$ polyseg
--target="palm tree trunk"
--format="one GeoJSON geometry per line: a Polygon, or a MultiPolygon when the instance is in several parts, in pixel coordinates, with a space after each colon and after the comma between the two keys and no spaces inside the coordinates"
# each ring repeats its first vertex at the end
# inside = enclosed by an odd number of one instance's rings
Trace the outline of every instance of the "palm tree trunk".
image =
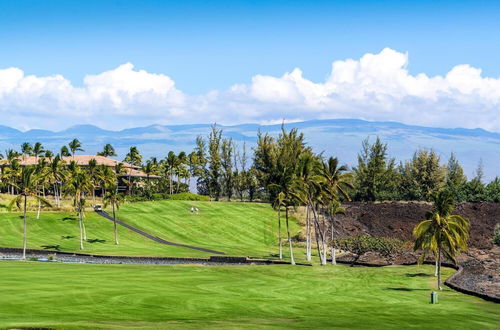
{"type": "Polygon", "coordinates": [[[80,249],[82,250],[84,249],[83,244],[83,235],[82,218],[82,213],[80,209],[79,215],[79,219],[80,235],[80,249]]]}
{"type": "Polygon", "coordinates": [[[113,215],[114,229],[115,245],[117,245],[119,244],[118,239],[117,226],[116,222],[115,209],[115,205],[113,202],[112,204],[113,215]]]}
{"type": "Polygon", "coordinates": [[[40,217],[41,206],[41,202],[39,199],[38,204],[37,216],[36,219],[38,220],[40,217]]]}
{"type": "Polygon", "coordinates": [[[309,207],[310,206],[306,205],[306,259],[307,261],[311,261],[311,233],[310,226],[309,211],[309,207]]]}
{"type": "Polygon", "coordinates": [[[279,205],[278,210],[278,230],[279,248],[279,258],[280,260],[283,259],[282,247],[281,230],[281,208],[279,205]]]}
{"type": "Polygon", "coordinates": [[[315,211],[315,208],[314,207],[312,208],[314,221],[315,235],[317,248],[319,259],[320,257],[320,264],[323,265],[323,251],[321,250],[320,241],[320,237],[321,231],[319,227],[319,223],[317,215],[315,211]]]}
{"type": "Polygon", "coordinates": [[[290,255],[291,264],[294,265],[295,265],[295,263],[292,246],[290,231],[289,226],[289,225],[288,206],[289,205],[285,206],[286,222],[287,233],[289,245],[290,255]]]}
{"type": "Polygon", "coordinates": [[[334,231],[333,215],[331,218],[331,253],[332,259],[331,263],[332,265],[336,265],[336,253],[335,248],[333,242],[334,238],[334,234],[333,229],[334,231]]]}
{"type": "Polygon", "coordinates": [[[438,275],[438,262],[437,257],[438,256],[434,255],[435,259],[435,272],[434,276],[437,277],[438,275]]]}
{"type": "Polygon", "coordinates": [[[23,245],[23,252],[22,259],[25,260],[26,258],[27,239],[27,214],[26,216],[27,208],[27,196],[24,196],[24,226],[23,245]]]}
{"type": "Polygon", "coordinates": [[[441,281],[441,245],[439,241],[438,246],[438,289],[441,290],[442,290],[441,281]]]}

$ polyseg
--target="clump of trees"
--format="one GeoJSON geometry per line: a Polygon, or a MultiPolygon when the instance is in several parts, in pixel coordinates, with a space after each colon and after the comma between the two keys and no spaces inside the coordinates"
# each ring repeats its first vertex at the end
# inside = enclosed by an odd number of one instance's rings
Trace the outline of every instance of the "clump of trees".
{"type": "Polygon", "coordinates": [[[351,192],[354,201],[364,201],[403,200],[426,201],[432,201],[437,192],[443,189],[447,190],[456,202],[476,202],[480,201],[495,202],[500,202],[500,181],[498,177],[485,185],[483,175],[482,162],[480,162],[475,176],[469,181],[466,176],[455,155],[451,154],[447,164],[443,164],[440,157],[435,151],[422,149],[416,151],[411,159],[397,164],[394,158],[389,157],[387,150],[387,145],[378,138],[371,144],[367,138],[363,143],[361,151],[359,155],[357,164],[353,169],[355,180],[354,188],[351,192]]]}

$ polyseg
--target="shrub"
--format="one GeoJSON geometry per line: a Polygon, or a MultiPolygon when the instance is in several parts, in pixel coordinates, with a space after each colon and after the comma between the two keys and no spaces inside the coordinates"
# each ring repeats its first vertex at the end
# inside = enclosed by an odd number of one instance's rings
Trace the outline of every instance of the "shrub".
{"type": "Polygon", "coordinates": [[[385,238],[362,235],[362,236],[349,237],[345,238],[335,239],[331,244],[336,248],[344,251],[348,251],[360,256],[367,252],[377,252],[384,256],[389,256],[395,253],[402,252],[405,246],[405,242],[397,239],[391,238],[385,238]]]}
{"type": "Polygon", "coordinates": [[[496,225],[494,231],[493,243],[498,246],[500,246],[500,223],[499,223],[497,224],[496,225]]]}
{"type": "Polygon", "coordinates": [[[165,193],[154,193],[147,196],[145,195],[129,195],[125,196],[125,201],[130,202],[156,201],[163,200],[177,200],[200,201],[208,201],[211,199],[207,196],[190,193],[185,192],[183,193],[174,194],[170,195],[165,193]]]}
{"type": "Polygon", "coordinates": [[[169,200],[180,200],[199,201],[210,201],[210,197],[209,196],[194,194],[195,193],[183,192],[185,193],[180,193],[171,195],[167,195],[169,200]]]}

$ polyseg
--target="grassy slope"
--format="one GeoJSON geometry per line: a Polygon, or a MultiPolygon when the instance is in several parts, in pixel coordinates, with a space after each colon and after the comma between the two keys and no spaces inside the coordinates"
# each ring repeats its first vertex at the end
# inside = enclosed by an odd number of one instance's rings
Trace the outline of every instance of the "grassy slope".
{"type": "MultiPolygon", "coordinates": [[[[436,279],[421,274],[432,274],[432,266],[407,266],[376,268],[349,267],[253,266],[212,267],[196,266],[84,265],[62,264],[47,264],[31,262],[0,262],[0,327],[87,327],[91,328],[124,326],[198,328],[254,328],[258,326],[315,328],[337,327],[364,328],[404,328],[409,327],[451,329],[496,328],[500,321],[498,305],[446,289],[440,295],[440,304],[429,305],[429,293],[436,279]]],[[[447,276],[453,271],[445,269],[447,276]]]]}
{"type": "MultiPolygon", "coordinates": [[[[85,221],[88,241],[84,243],[85,250],[79,250],[79,229],[78,222],[73,214],[45,212],[38,221],[35,213],[28,213],[28,248],[67,251],[73,251],[100,254],[145,256],[209,256],[202,252],[159,244],[120,226],[118,228],[120,245],[114,245],[113,223],[98,216],[91,212],[87,213],[85,221]]],[[[0,246],[17,247],[22,247],[22,213],[0,213],[0,246]]]]}
{"type": "MultiPolygon", "coordinates": [[[[152,202],[128,204],[120,208],[119,218],[123,221],[142,229],[147,232],[154,232],[160,237],[173,241],[224,251],[227,255],[264,256],[277,253],[277,219],[276,214],[268,204],[255,203],[225,202],[159,201],[161,202],[152,202]],[[191,213],[190,209],[193,204],[199,209],[199,213],[191,213]]],[[[292,234],[296,233],[299,228],[294,221],[291,221],[292,234]]],[[[285,230],[281,235],[286,235],[285,230]]]]}
{"type": "MultiPolygon", "coordinates": [[[[262,257],[277,252],[276,225],[276,214],[267,204],[245,203],[226,203],[194,202],[201,212],[193,214],[189,211],[193,202],[181,201],[163,201],[122,205],[117,217],[156,236],[176,242],[221,250],[230,255],[248,255],[262,257]]],[[[102,254],[125,255],[205,257],[211,254],[190,249],[161,245],[135,233],[119,225],[120,246],[114,246],[113,223],[87,211],[85,220],[87,231],[88,241],[85,245],[85,252],[102,254]]],[[[42,212],[41,219],[35,220],[36,213],[29,213],[28,236],[28,248],[51,249],[58,248],[62,251],[79,251],[79,228],[75,217],[72,213],[42,212]]],[[[0,213],[0,246],[22,247],[22,213],[0,213]]],[[[298,229],[297,225],[293,224],[294,231],[298,229]]]]}

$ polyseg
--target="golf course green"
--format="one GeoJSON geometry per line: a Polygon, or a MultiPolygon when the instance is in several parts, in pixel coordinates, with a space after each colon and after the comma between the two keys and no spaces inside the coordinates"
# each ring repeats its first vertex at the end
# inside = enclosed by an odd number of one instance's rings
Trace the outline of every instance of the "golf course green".
{"type": "MultiPolygon", "coordinates": [[[[0,263],[0,327],[104,328],[115,327],[173,328],[340,328],[347,327],[388,329],[386,328],[465,329],[497,328],[500,321],[498,305],[456,292],[447,288],[439,294],[440,303],[436,305],[429,304],[429,295],[435,284],[432,267],[403,266],[379,268],[336,266],[317,267],[294,266],[193,266],[89,265],[5,261],[0,263]]],[[[446,268],[446,276],[454,271],[446,268]]]]}
{"type": "MultiPolygon", "coordinates": [[[[495,304],[445,288],[439,295],[439,305],[430,305],[430,294],[437,284],[431,266],[395,266],[379,268],[336,266],[320,266],[315,259],[312,267],[279,265],[260,266],[142,265],[112,265],[53,263],[30,261],[0,261],[0,328],[247,328],[375,328],[380,329],[414,327],[429,329],[496,329],[500,323],[500,308],[495,304]]],[[[223,251],[228,255],[275,258],[277,251],[277,214],[265,203],[163,201],[124,204],[117,213],[119,219],[144,231],[170,241],[223,251]],[[197,207],[200,212],[190,212],[191,205],[197,207]]],[[[207,257],[210,253],[160,244],[123,227],[119,226],[120,244],[114,245],[112,222],[92,212],[87,212],[85,220],[88,235],[84,252],[109,255],[207,257]]],[[[43,212],[39,220],[34,213],[28,213],[28,248],[67,251],[79,251],[78,223],[73,213],[43,212]]],[[[22,213],[0,213],[0,246],[22,247],[22,213]]],[[[292,218],[292,232],[296,234],[301,227],[292,218]]],[[[304,261],[303,249],[296,248],[298,259],[304,261]]],[[[455,271],[444,269],[445,278],[455,271]]]]}

